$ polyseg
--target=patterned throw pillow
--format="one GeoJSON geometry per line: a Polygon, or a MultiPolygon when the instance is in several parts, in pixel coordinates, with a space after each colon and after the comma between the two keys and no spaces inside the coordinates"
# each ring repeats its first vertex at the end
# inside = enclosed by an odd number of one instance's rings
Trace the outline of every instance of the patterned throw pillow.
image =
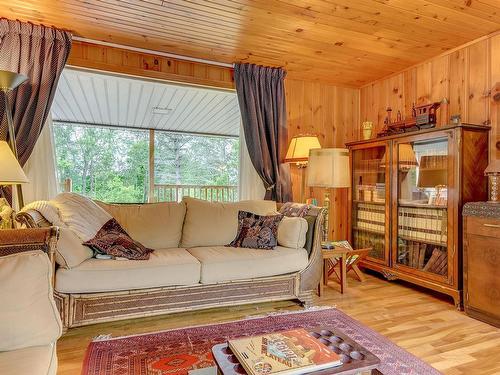
{"type": "Polygon", "coordinates": [[[140,243],[132,239],[114,218],[106,222],[93,238],[83,243],[99,253],[107,254],[113,256],[126,258],[132,260],[145,260],[149,259],[150,255],[154,250],[145,247],[140,243]]]}
{"type": "Polygon", "coordinates": [[[247,248],[272,249],[277,245],[277,237],[278,225],[284,216],[280,214],[268,216],[262,216],[254,214],[250,212],[243,211],[239,211],[238,216],[238,230],[236,238],[227,246],[247,248]]]}
{"type": "Polygon", "coordinates": [[[292,202],[285,202],[281,207],[279,211],[279,212],[285,216],[290,217],[305,217],[308,213],[311,207],[311,205],[292,202]]]}

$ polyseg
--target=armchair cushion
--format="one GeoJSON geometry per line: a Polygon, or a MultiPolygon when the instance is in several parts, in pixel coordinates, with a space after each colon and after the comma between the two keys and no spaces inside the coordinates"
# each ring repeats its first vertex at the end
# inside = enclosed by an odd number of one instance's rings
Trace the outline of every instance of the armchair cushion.
{"type": "Polygon", "coordinates": [[[57,371],[56,343],[40,346],[31,347],[5,352],[0,352],[0,374],[7,375],[29,374],[38,375],[56,375],[57,371]]]}
{"type": "Polygon", "coordinates": [[[0,299],[2,306],[0,313],[0,351],[8,351],[33,346],[43,346],[55,342],[62,333],[62,325],[52,295],[53,291],[51,286],[52,272],[52,267],[47,255],[40,251],[29,251],[0,257],[0,299]]]}

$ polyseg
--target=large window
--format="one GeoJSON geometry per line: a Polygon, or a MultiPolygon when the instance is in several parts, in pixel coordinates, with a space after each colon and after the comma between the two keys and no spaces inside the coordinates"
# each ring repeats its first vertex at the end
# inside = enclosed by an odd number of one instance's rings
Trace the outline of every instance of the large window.
{"type": "Polygon", "coordinates": [[[150,190],[149,181],[149,154],[150,134],[149,130],[135,130],[120,128],[110,128],[58,122],[54,124],[54,135],[56,154],[56,165],[61,191],[73,191],[106,202],[120,202],[127,203],[153,201],[179,201],[186,195],[214,201],[233,201],[238,199],[239,147],[239,139],[234,137],[205,136],[158,131],[154,132],[154,163],[153,167],[154,185],[150,190]],[[148,196],[153,193],[153,200],[148,196]]]}

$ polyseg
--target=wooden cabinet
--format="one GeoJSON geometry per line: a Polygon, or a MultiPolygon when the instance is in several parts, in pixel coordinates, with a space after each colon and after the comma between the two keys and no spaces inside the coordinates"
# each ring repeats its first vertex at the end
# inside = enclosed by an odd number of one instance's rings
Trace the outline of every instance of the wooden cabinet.
{"type": "Polygon", "coordinates": [[[500,204],[488,202],[467,203],[463,209],[464,237],[464,271],[463,275],[464,285],[464,303],[466,314],[478,319],[500,327],[500,208],[500,204]]]}
{"type": "Polygon", "coordinates": [[[381,272],[388,279],[402,279],[450,295],[457,306],[461,307],[462,283],[462,207],[465,202],[487,200],[487,182],[484,171],[488,163],[488,126],[463,124],[429,129],[365,141],[354,142],[347,144],[351,152],[352,184],[351,193],[350,238],[355,248],[374,248],[361,266],[381,272]]]}

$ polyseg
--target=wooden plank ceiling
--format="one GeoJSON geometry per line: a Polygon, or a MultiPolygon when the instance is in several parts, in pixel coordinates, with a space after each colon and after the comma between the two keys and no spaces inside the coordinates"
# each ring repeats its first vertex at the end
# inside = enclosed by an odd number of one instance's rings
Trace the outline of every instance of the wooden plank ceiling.
{"type": "Polygon", "coordinates": [[[274,66],[284,66],[293,78],[322,81],[352,86],[360,86],[400,70],[470,41],[500,29],[500,1],[496,0],[85,0],[0,0],[3,16],[66,28],[81,37],[229,63],[242,61],[274,66]]]}
{"type": "Polygon", "coordinates": [[[239,136],[240,114],[236,93],[190,86],[183,86],[84,71],[65,69],[61,76],[52,107],[52,116],[55,121],[96,125],[115,126],[194,133],[239,136]]]}

